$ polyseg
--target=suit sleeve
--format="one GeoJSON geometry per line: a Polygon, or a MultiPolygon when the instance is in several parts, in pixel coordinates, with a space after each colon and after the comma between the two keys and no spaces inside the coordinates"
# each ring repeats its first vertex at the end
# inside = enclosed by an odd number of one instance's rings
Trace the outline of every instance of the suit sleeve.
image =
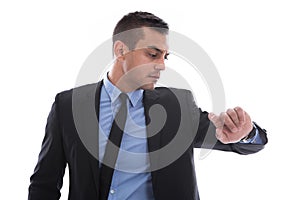
{"type": "Polygon", "coordinates": [[[30,182],[28,200],[55,200],[59,199],[61,195],[60,192],[63,182],[63,178],[65,170],[66,164],[66,160],[64,156],[60,126],[59,121],[59,115],[58,94],[56,99],[52,106],[52,108],[48,117],[45,131],[45,135],[42,144],[41,150],[38,159],[38,161],[33,174],[30,178],[30,182]]]}
{"type": "MultiPolygon", "coordinates": [[[[244,155],[248,154],[255,153],[263,149],[265,144],[267,143],[267,139],[266,130],[262,128],[256,124],[257,129],[262,142],[261,144],[244,143],[240,143],[224,144],[217,140],[215,133],[216,127],[210,121],[208,118],[208,112],[204,111],[197,107],[191,92],[189,91],[187,95],[188,102],[190,105],[192,115],[192,119],[193,125],[192,123],[193,130],[197,133],[194,142],[194,147],[197,148],[213,149],[225,151],[230,151],[244,155]]],[[[255,127],[252,131],[256,131],[255,127]]]]}

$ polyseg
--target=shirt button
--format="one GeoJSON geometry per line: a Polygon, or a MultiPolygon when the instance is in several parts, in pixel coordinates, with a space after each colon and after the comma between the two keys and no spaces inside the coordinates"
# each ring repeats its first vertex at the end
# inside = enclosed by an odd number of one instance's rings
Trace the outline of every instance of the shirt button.
{"type": "Polygon", "coordinates": [[[114,188],[113,190],[112,188],[110,191],[111,194],[114,194],[115,192],[114,188]]]}

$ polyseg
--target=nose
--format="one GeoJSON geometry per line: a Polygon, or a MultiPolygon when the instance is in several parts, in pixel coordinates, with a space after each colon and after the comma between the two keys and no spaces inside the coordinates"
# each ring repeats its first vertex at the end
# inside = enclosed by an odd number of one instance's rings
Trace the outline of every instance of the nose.
{"type": "Polygon", "coordinates": [[[165,70],[165,61],[164,57],[160,57],[162,58],[158,59],[154,68],[157,70],[165,70]]]}
{"type": "Polygon", "coordinates": [[[154,70],[159,70],[160,71],[165,70],[165,64],[163,63],[158,63],[160,64],[155,64],[154,68],[156,69],[154,70]]]}

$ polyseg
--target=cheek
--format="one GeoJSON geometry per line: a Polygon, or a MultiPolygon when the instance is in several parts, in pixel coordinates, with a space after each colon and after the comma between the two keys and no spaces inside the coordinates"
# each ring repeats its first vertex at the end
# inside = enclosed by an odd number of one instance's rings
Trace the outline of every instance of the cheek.
{"type": "Polygon", "coordinates": [[[125,72],[129,76],[131,80],[141,81],[148,76],[148,75],[153,73],[155,66],[155,64],[151,58],[150,58],[142,52],[136,51],[129,54],[127,55],[125,64],[123,70],[124,68],[124,74],[125,72]]]}
{"type": "Polygon", "coordinates": [[[130,63],[130,68],[138,67],[142,65],[150,64],[152,61],[151,59],[142,53],[138,52],[140,53],[135,53],[131,54],[128,58],[128,63],[130,63]]]}
{"type": "Polygon", "coordinates": [[[136,74],[143,74],[151,72],[154,68],[154,66],[155,64],[146,59],[128,59],[126,62],[124,72],[125,70],[125,74],[126,73],[130,72],[136,74]]]}
{"type": "Polygon", "coordinates": [[[128,56],[128,58],[127,58],[125,63],[124,72],[127,73],[139,66],[140,64],[139,60],[135,59],[134,56],[128,56]]]}

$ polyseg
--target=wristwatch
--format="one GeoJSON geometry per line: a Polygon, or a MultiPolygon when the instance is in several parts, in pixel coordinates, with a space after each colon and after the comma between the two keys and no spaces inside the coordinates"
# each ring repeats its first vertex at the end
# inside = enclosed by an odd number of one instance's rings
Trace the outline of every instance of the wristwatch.
{"type": "Polygon", "coordinates": [[[247,142],[253,138],[256,134],[256,129],[257,131],[256,126],[254,121],[253,123],[253,128],[249,134],[243,138],[242,137],[241,141],[246,143],[247,142]]]}

